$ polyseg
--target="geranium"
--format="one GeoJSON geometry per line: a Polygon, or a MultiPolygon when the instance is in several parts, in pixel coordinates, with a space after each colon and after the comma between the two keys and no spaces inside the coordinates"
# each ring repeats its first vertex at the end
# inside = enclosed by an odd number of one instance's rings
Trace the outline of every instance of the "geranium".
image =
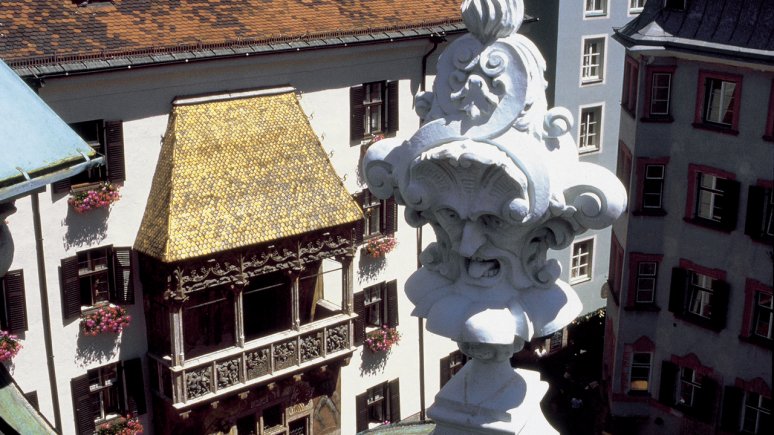
{"type": "Polygon", "coordinates": [[[397,244],[397,242],[395,238],[391,236],[385,236],[383,237],[370,239],[366,246],[366,251],[368,255],[374,258],[379,258],[390,252],[394,249],[397,244]]]}
{"type": "Polygon", "coordinates": [[[123,307],[117,306],[109,305],[98,309],[86,312],[81,316],[80,328],[84,335],[91,336],[95,336],[101,333],[112,332],[117,334],[121,332],[123,328],[130,325],[131,317],[123,307]]]}
{"type": "Polygon", "coordinates": [[[368,333],[365,340],[365,345],[373,352],[379,352],[388,351],[396,344],[400,342],[400,334],[396,328],[388,327],[387,325],[383,325],[380,329],[375,330],[368,333]]]}
{"type": "Polygon", "coordinates": [[[22,345],[20,341],[17,336],[9,333],[5,331],[0,330],[0,362],[8,361],[15,357],[21,349],[22,345]]]}
{"type": "Polygon", "coordinates": [[[68,200],[68,204],[74,208],[78,213],[82,213],[92,209],[109,207],[113,203],[120,199],[120,195],[116,186],[108,182],[104,182],[99,184],[96,188],[81,192],[73,193],[68,200]]]}
{"type": "Polygon", "coordinates": [[[137,419],[126,417],[120,417],[116,419],[98,426],[94,435],[134,435],[143,432],[143,427],[137,419]]]}

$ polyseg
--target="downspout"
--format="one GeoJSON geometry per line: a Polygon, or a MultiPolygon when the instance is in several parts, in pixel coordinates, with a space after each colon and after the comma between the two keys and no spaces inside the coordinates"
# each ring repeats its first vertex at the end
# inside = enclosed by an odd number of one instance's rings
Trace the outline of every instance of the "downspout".
{"type": "MultiPolygon", "coordinates": [[[[424,356],[424,323],[422,318],[418,316],[419,352],[419,378],[420,400],[420,421],[424,421],[426,417],[425,388],[425,373],[424,369],[425,365],[424,356]]],[[[434,46],[422,57],[421,70],[421,78],[420,91],[425,93],[426,87],[426,79],[427,61],[431,54],[436,50],[439,43],[447,41],[444,33],[430,35],[430,41],[434,46]]],[[[416,232],[416,245],[417,269],[421,268],[420,256],[422,249],[422,228],[420,225],[416,232]]]]}
{"type": "Polygon", "coordinates": [[[46,361],[51,389],[55,428],[58,433],[62,433],[62,424],[60,410],[52,341],[50,313],[48,303],[49,300],[48,295],[46,278],[42,231],[40,213],[38,191],[31,194],[32,209],[37,259],[38,278],[39,282],[45,348],[46,354],[46,361]]]}

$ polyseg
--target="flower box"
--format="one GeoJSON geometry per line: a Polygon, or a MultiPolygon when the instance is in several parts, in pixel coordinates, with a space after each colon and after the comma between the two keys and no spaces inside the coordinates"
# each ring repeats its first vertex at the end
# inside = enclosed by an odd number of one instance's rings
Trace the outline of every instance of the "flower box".
{"type": "Polygon", "coordinates": [[[367,254],[373,258],[377,258],[381,257],[390,252],[396,247],[397,243],[394,237],[390,236],[383,236],[385,237],[374,238],[369,240],[365,248],[367,254]]]}
{"type": "Polygon", "coordinates": [[[68,203],[76,212],[80,213],[99,208],[106,208],[120,199],[120,195],[116,186],[108,182],[104,182],[85,190],[72,192],[70,197],[68,203]]]}
{"type": "Polygon", "coordinates": [[[11,334],[5,331],[0,330],[0,362],[9,361],[15,357],[22,348],[21,342],[16,335],[11,334]]]}
{"type": "Polygon", "coordinates": [[[134,435],[143,432],[143,425],[136,419],[125,417],[120,417],[105,423],[101,424],[96,428],[95,435],[134,435]]]}
{"type": "Polygon", "coordinates": [[[123,307],[111,305],[107,305],[96,309],[84,312],[81,317],[80,328],[83,334],[87,336],[95,336],[101,333],[105,333],[110,332],[120,334],[124,328],[130,325],[131,317],[123,307]]]}
{"type": "Polygon", "coordinates": [[[378,352],[385,352],[390,350],[392,346],[398,344],[400,340],[400,334],[396,328],[388,327],[385,325],[378,329],[367,333],[366,338],[364,342],[366,347],[371,351],[375,353],[378,352]]]}

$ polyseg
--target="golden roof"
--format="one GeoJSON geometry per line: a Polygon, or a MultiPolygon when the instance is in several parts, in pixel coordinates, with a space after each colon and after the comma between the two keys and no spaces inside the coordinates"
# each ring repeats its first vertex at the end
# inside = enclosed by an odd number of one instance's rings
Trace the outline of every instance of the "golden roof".
{"type": "Polygon", "coordinates": [[[315,230],[351,223],[362,219],[362,211],[344,187],[311,127],[293,91],[287,90],[281,93],[247,93],[231,99],[206,98],[176,101],[170,116],[144,215],[135,243],[135,249],[164,262],[173,262],[294,236],[315,230]]]}

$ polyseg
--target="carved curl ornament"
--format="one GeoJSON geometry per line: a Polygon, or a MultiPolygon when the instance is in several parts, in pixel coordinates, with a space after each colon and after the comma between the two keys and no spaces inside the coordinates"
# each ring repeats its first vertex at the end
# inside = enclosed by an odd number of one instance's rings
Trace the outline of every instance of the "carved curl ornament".
{"type": "Polygon", "coordinates": [[[409,139],[387,138],[370,146],[363,160],[363,172],[371,192],[383,200],[393,195],[398,203],[406,207],[405,218],[411,226],[431,225],[437,239],[420,254],[423,267],[408,280],[405,290],[416,307],[413,315],[428,318],[428,330],[461,342],[465,320],[482,310],[508,308],[515,320],[517,337],[525,340],[552,333],[570,322],[580,312],[581,304],[571,287],[558,279],[562,269],[557,261],[546,259],[547,250],[566,248],[575,236],[587,230],[605,228],[621,215],[626,203],[626,192],[614,174],[599,166],[579,161],[577,147],[570,133],[573,117],[565,108],[548,109],[545,95],[544,60],[532,41],[515,33],[524,18],[522,0],[466,0],[462,6],[462,16],[471,33],[453,41],[440,56],[433,91],[419,94],[415,104],[424,124],[409,139]]]}

